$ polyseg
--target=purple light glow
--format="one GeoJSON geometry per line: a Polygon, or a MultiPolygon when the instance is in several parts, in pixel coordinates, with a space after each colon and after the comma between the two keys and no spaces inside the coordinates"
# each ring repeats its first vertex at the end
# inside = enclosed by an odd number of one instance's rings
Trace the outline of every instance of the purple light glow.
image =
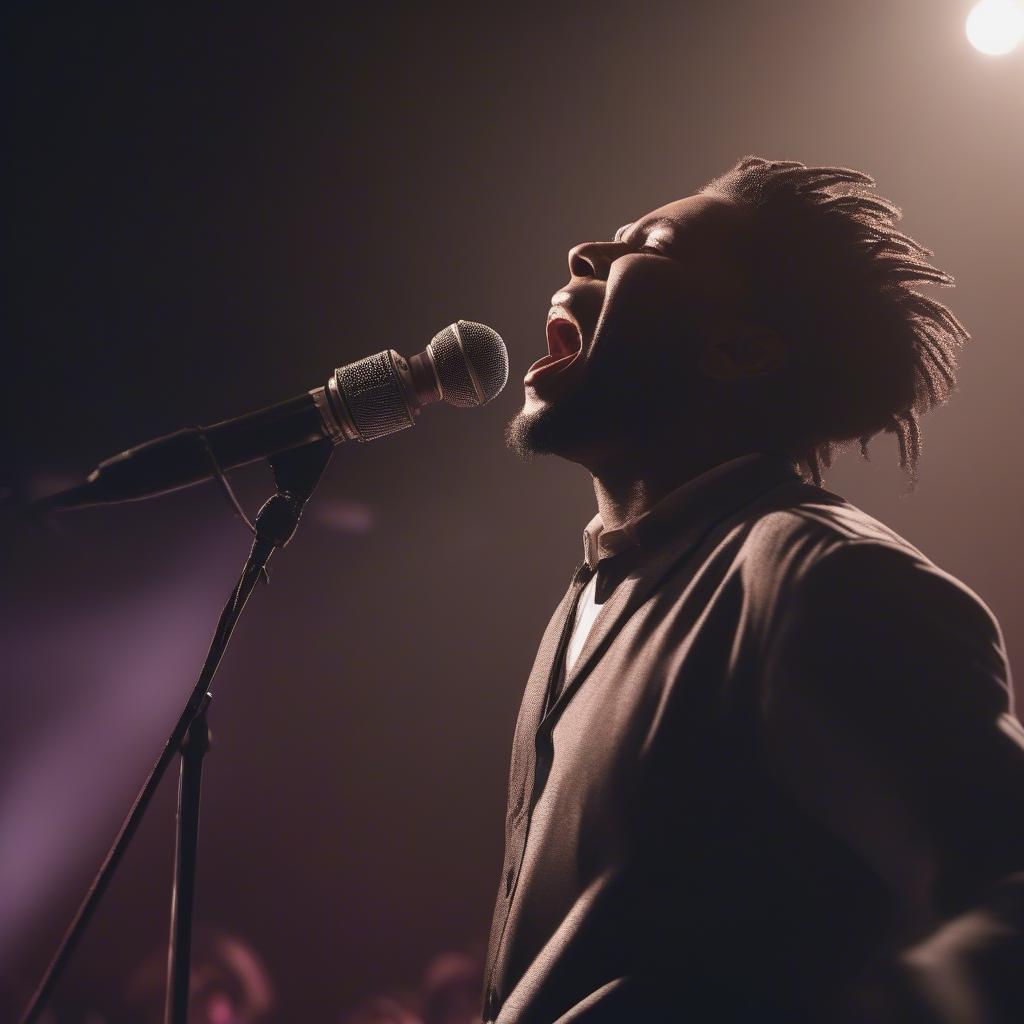
{"type": "Polygon", "coordinates": [[[93,601],[79,610],[8,609],[0,635],[12,688],[22,679],[48,680],[30,694],[32,715],[46,719],[45,729],[16,731],[8,746],[8,769],[0,789],[0,874],[4,879],[4,897],[0,921],[0,962],[9,959],[40,912],[60,895],[65,879],[83,862],[83,851],[95,849],[96,866],[166,736],[198,671],[216,612],[218,587],[227,589],[226,545],[207,540],[181,562],[173,578],[157,580],[130,597],[105,598],[101,580],[97,582],[93,601]],[[68,679],[75,679],[73,702],[66,701],[68,679]]]}
{"type": "Polygon", "coordinates": [[[312,506],[315,520],[323,526],[341,532],[362,535],[369,533],[373,528],[375,519],[372,508],[365,503],[340,499],[328,499],[319,501],[312,506]]]}

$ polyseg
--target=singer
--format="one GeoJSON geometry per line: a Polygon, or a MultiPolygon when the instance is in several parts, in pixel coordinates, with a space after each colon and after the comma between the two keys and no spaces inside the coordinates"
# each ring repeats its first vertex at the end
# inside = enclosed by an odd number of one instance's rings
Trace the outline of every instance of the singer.
{"type": "Polygon", "coordinates": [[[504,1024],[1024,1021],[1021,992],[1024,904],[1024,734],[1012,711],[1009,667],[999,626],[983,600],[893,531],[821,485],[836,452],[891,431],[912,486],[921,449],[920,416],[946,399],[957,382],[956,355],[969,335],[949,309],[917,288],[952,283],[923,246],[894,228],[900,212],[858,171],[747,157],[697,193],[637,217],[608,240],[579,244],[569,252],[569,282],[553,295],[547,326],[548,352],[525,377],[525,404],[507,428],[510,447],[524,457],[553,453],[592,473],[598,513],[583,532],[583,561],[544,635],[526,688],[513,743],[503,865],[485,972],[484,1019],[504,1024]]]}

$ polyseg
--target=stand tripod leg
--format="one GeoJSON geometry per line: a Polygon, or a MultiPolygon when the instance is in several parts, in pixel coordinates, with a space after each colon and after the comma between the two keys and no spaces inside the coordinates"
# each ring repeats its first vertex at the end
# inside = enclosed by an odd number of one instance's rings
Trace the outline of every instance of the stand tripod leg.
{"type": "Polygon", "coordinates": [[[198,834],[203,758],[209,747],[209,731],[206,714],[211,695],[207,693],[199,712],[189,728],[181,748],[181,765],[178,796],[177,837],[174,886],[172,891],[167,993],[165,1008],[165,1024],[187,1024],[189,1002],[192,918],[194,903],[198,834]]]}

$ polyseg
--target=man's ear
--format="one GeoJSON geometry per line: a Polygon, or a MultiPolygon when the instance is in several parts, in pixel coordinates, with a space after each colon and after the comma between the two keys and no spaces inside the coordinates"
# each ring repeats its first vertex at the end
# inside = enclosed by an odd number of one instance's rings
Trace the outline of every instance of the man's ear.
{"type": "Polygon", "coordinates": [[[766,374],[779,368],[786,362],[787,348],[781,336],[768,327],[747,323],[733,323],[727,329],[709,336],[700,357],[699,368],[708,376],[716,380],[729,381],[766,374]]]}

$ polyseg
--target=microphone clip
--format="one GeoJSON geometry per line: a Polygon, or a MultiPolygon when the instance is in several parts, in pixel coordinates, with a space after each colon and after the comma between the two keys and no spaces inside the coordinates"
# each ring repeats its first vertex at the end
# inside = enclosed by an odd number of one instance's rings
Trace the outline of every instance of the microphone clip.
{"type": "Polygon", "coordinates": [[[289,543],[297,529],[305,502],[288,491],[276,493],[265,502],[255,520],[255,531],[258,539],[277,548],[283,548],[289,543]]]}

